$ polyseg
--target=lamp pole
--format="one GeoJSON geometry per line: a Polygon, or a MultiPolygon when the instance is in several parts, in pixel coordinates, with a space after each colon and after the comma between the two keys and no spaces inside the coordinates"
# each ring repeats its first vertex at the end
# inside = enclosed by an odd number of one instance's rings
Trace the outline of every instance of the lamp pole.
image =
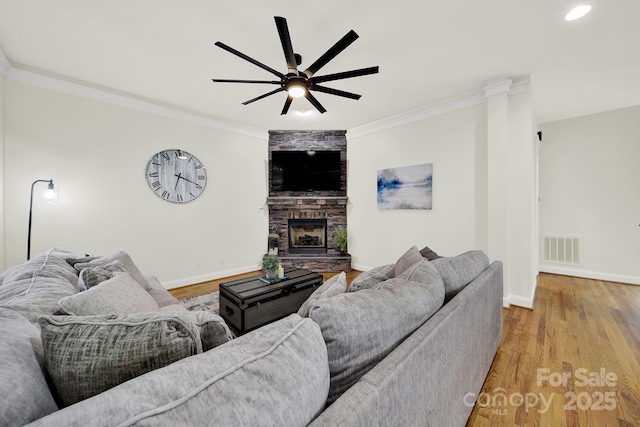
{"type": "Polygon", "coordinates": [[[33,200],[34,188],[35,184],[39,182],[48,182],[48,190],[53,191],[54,187],[53,180],[51,179],[49,180],[37,180],[33,182],[31,186],[30,199],[29,217],[28,230],[27,253],[27,260],[31,259],[30,258],[31,238],[32,218],[33,200]]]}

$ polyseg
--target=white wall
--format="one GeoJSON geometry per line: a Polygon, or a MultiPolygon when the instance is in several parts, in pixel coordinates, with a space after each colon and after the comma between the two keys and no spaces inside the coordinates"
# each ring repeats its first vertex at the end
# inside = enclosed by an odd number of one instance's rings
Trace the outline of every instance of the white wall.
{"type": "Polygon", "coordinates": [[[352,139],[347,132],[348,148],[348,210],[349,250],[356,268],[365,269],[394,262],[414,244],[420,249],[426,245],[441,255],[455,255],[470,249],[486,249],[486,179],[481,179],[486,172],[486,107],[484,104],[352,139]],[[381,210],[377,208],[376,186],[377,170],[433,162],[433,210],[381,210]]]}
{"type": "MultiPolygon", "coordinates": [[[[6,105],[5,126],[5,245],[7,265],[25,261],[30,184],[37,179],[53,179],[61,197],[59,203],[48,203],[41,200],[38,192],[34,200],[32,256],[55,245],[80,253],[106,253],[126,249],[145,274],[154,274],[168,287],[189,284],[257,267],[265,250],[268,231],[266,211],[262,209],[266,200],[265,165],[267,154],[267,141],[205,126],[167,118],[7,80],[5,90],[6,105]],[[154,195],[147,184],[144,175],[146,164],[154,153],[169,148],[180,148],[198,157],[207,167],[208,185],[202,196],[193,202],[181,205],[169,203],[154,195]]],[[[38,189],[46,188],[46,184],[39,184],[38,189]]]]}
{"type": "Polygon", "coordinates": [[[540,234],[583,236],[582,266],[578,267],[547,264],[541,266],[542,270],[586,277],[640,284],[640,166],[640,106],[542,124],[540,128],[543,133],[540,166],[540,234]]]}

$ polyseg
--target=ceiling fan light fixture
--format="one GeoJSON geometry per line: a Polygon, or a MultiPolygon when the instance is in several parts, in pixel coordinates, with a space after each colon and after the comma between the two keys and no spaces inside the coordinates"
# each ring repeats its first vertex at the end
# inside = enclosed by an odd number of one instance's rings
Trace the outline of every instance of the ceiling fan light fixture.
{"type": "Polygon", "coordinates": [[[565,16],[565,20],[568,21],[572,21],[580,18],[589,13],[591,9],[591,5],[581,5],[574,8],[565,16]]]}
{"type": "Polygon", "coordinates": [[[291,97],[296,98],[304,97],[306,93],[306,88],[300,85],[291,85],[287,90],[288,93],[291,97]]]}

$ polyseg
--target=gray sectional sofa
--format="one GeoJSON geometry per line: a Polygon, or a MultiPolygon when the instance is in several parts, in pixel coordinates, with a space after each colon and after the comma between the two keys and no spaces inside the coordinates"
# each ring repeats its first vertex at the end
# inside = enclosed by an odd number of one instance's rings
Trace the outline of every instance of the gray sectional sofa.
{"type": "Polygon", "coordinates": [[[502,263],[489,261],[480,250],[449,258],[439,258],[413,247],[394,263],[360,274],[348,288],[344,274],[337,275],[318,288],[299,312],[233,340],[222,318],[209,312],[187,312],[153,277],[143,276],[124,251],[104,257],[83,258],[62,249],[52,249],[2,273],[0,277],[0,415],[1,426],[173,426],[177,425],[364,426],[464,426],[502,339],[502,263]]]}

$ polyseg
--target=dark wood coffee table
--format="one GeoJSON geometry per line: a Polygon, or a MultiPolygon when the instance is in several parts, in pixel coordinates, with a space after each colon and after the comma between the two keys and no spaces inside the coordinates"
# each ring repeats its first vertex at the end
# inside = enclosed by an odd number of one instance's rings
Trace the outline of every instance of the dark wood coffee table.
{"type": "Polygon", "coordinates": [[[277,320],[297,311],[302,304],[323,282],[323,278],[320,274],[297,268],[286,268],[285,273],[286,278],[271,284],[260,280],[260,276],[246,278],[220,284],[220,315],[236,335],[241,335],[273,321],[277,320]]]}

